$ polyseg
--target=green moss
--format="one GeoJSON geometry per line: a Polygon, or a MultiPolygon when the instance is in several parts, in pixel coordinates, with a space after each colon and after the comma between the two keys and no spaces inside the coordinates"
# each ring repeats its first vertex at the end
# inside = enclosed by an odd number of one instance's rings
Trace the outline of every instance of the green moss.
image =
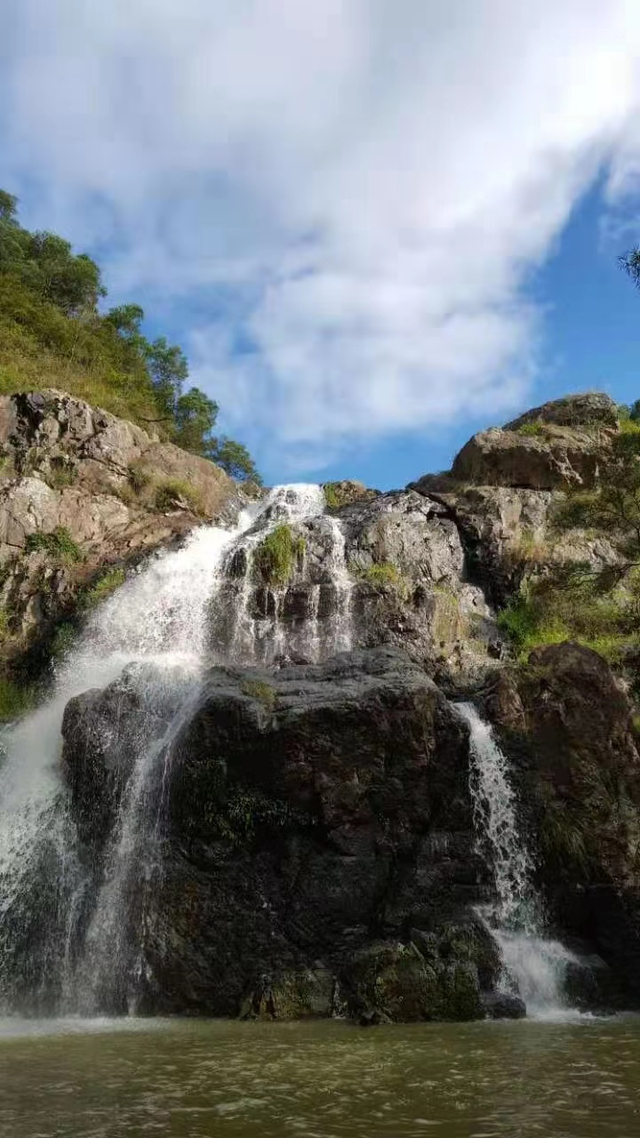
{"type": "Polygon", "coordinates": [[[66,564],[74,563],[83,560],[83,555],[81,550],[66,527],[59,526],[49,533],[37,532],[27,536],[25,543],[25,551],[29,553],[37,551],[46,553],[51,557],[66,564]]]}
{"type": "Polygon", "coordinates": [[[241,686],[241,691],[246,695],[261,702],[268,711],[272,712],[275,705],[276,697],[276,693],[273,687],[267,682],[258,680],[244,680],[241,686]]]}
{"type": "Polygon", "coordinates": [[[30,710],[35,702],[35,690],[28,685],[18,683],[5,677],[0,677],[0,722],[8,722],[18,718],[30,710]]]}
{"type": "Polygon", "coordinates": [[[126,574],[123,567],[117,566],[106,570],[82,593],[82,606],[86,608],[93,608],[112,593],[126,581],[126,574]]]}
{"type": "Polygon", "coordinates": [[[339,509],[343,503],[337,489],[337,483],[328,483],[323,486],[323,490],[326,506],[330,509],[339,509]]]}
{"type": "Polygon", "coordinates": [[[403,582],[402,574],[396,565],[390,562],[380,562],[365,566],[355,561],[348,566],[351,572],[362,580],[375,587],[382,589],[401,586],[403,582]]]}
{"type": "Polygon", "coordinates": [[[156,508],[162,511],[170,510],[174,508],[188,508],[193,514],[204,515],[204,505],[200,492],[186,481],[178,479],[166,479],[156,485],[155,502],[156,508]]]}
{"type": "Polygon", "coordinates": [[[301,536],[295,536],[290,525],[284,523],[269,532],[253,552],[253,567],[265,584],[283,588],[290,581],[297,566],[302,562],[306,547],[305,539],[301,536]]]}

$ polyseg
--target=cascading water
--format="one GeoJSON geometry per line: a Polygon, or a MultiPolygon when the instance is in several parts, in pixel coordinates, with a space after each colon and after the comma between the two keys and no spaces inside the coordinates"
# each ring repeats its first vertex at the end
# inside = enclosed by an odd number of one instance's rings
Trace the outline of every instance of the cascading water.
{"type": "Polygon", "coordinates": [[[0,1009],[5,1010],[125,1010],[133,1006],[147,970],[139,924],[144,921],[145,890],[152,888],[160,857],[159,821],[165,777],[173,741],[198,696],[199,680],[204,663],[271,661],[278,655],[282,623],[275,618],[262,629],[262,646],[256,650],[258,622],[249,610],[252,591],[251,553],[266,534],[285,522],[299,527],[312,522],[329,540],[328,581],[336,595],[333,618],[324,624],[325,636],[320,635],[320,613],[302,623],[296,644],[314,660],[350,646],[350,583],[344,557],[344,538],[337,521],[324,517],[324,499],[320,487],[303,484],[274,489],[261,505],[243,513],[234,531],[206,526],[195,532],[180,550],[156,556],[94,613],[79,641],[59,670],[53,695],[42,707],[4,733],[0,807],[0,1009]],[[73,697],[94,688],[102,689],[124,673],[140,704],[133,765],[100,868],[88,865],[71,815],[69,793],[60,771],[61,728],[64,709],[73,697]],[[230,637],[210,637],[211,610],[221,600],[229,569],[241,558],[244,568],[230,637]]]}
{"type": "Polygon", "coordinates": [[[549,1018],[566,1013],[567,1008],[563,993],[563,980],[567,965],[575,959],[560,943],[544,937],[541,905],[532,884],[533,867],[531,858],[518,827],[515,796],[508,777],[506,759],[495,741],[491,728],[480,716],[473,704],[461,703],[454,706],[470,727],[470,781],[478,846],[493,874],[496,898],[494,902],[481,908],[480,913],[500,948],[504,964],[503,984],[508,991],[515,984],[529,1014],[538,1018],[549,1018]]]}

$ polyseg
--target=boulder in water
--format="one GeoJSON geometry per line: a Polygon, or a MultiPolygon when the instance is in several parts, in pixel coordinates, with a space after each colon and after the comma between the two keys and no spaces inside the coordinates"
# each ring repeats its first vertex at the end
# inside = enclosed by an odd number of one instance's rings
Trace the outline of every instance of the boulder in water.
{"type": "Polygon", "coordinates": [[[526,1007],[524,1002],[518,995],[497,991],[481,993],[481,1005],[486,1017],[493,1019],[517,1019],[526,1017],[526,1007]]]}

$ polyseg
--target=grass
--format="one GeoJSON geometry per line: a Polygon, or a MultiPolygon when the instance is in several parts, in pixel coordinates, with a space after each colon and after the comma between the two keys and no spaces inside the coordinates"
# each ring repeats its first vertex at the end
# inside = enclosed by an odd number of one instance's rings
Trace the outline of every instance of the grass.
{"type": "Polygon", "coordinates": [[[349,566],[350,572],[361,580],[379,589],[400,588],[403,583],[403,577],[397,566],[388,561],[375,563],[368,565],[363,565],[354,560],[349,566]]]}
{"type": "Polygon", "coordinates": [[[35,690],[30,686],[21,684],[4,677],[0,677],[0,722],[9,722],[18,718],[27,712],[33,707],[36,697],[35,690]]]}
{"type": "Polygon", "coordinates": [[[508,550],[509,557],[512,562],[528,564],[543,564],[550,560],[551,554],[551,548],[548,542],[537,536],[532,531],[524,530],[511,540],[508,550]]]}
{"type": "Polygon", "coordinates": [[[52,660],[60,660],[69,654],[75,643],[78,633],[77,629],[74,624],[67,622],[63,622],[57,628],[50,644],[49,651],[52,660]]]}
{"type": "Polygon", "coordinates": [[[132,462],[128,468],[128,485],[135,494],[140,494],[152,483],[152,477],[148,470],[143,466],[141,462],[132,462]]]}
{"type": "Polygon", "coordinates": [[[571,640],[590,648],[612,663],[618,663],[628,646],[640,644],[640,625],[637,618],[637,599],[634,592],[639,586],[633,579],[628,584],[600,591],[596,576],[583,575],[567,581],[558,574],[528,584],[514,600],[498,614],[497,624],[508,636],[519,659],[525,660],[533,649],[571,640]]]}
{"type": "Polygon", "coordinates": [[[290,524],[284,523],[279,525],[269,533],[255,549],[253,555],[253,565],[255,570],[265,584],[277,587],[283,587],[289,583],[297,566],[302,562],[306,547],[305,539],[301,536],[295,536],[290,524]]]}
{"type": "Polygon", "coordinates": [[[93,608],[110,595],[126,581],[126,574],[124,568],[118,565],[104,571],[91,586],[84,590],[81,600],[83,608],[93,608]]]}
{"type": "Polygon", "coordinates": [[[258,680],[246,680],[242,682],[241,691],[246,695],[260,702],[264,706],[267,711],[272,712],[274,708],[276,700],[276,693],[273,687],[267,682],[258,680]]]}
{"type": "Polygon", "coordinates": [[[544,423],[540,419],[526,422],[517,428],[517,433],[524,437],[539,437],[543,436],[547,433],[547,429],[544,423]]]}
{"type": "Polygon", "coordinates": [[[59,526],[49,533],[37,532],[27,536],[25,543],[25,549],[26,553],[37,552],[44,552],[52,558],[66,564],[71,564],[83,560],[83,555],[81,550],[66,527],[59,526]]]}
{"type": "Polygon", "coordinates": [[[201,516],[205,513],[202,496],[198,490],[187,482],[183,480],[168,477],[157,484],[155,495],[155,505],[158,510],[165,511],[177,508],[190,510],[194,514],[201,516]]]}
{"type": "Polygon", "coordinates": [[[56,462],[52,467],[49,473],[45,476],[45,480],[52,489],[62,490],[75,484],[78,477],[78,472],[76,467],[62,462],[56,462]]]}

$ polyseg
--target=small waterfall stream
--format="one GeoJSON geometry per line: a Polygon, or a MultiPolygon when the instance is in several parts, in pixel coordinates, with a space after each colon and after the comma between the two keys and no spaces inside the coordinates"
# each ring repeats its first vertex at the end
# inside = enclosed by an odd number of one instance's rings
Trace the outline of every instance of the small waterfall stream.
{"type": "Polygon", "coordinates": [[[194,532],[181,549],[157,555],[94,612],[79,640],[60,667],[52,696],[36,711],[4,732],[0,787],[0,1011],[22,1010],[95,1012],[133,1009],[147,967],[141,947],[143,917],[145,890],[151,890],[160,860],[158,820],[172,743],[198,695],[200,674],[205,664],[272,661],[277,655],[281,622],[272,619],[258,642],[257,623],[249,611],[252,588],[251,552],[270,530],[286,521],[297,526],[311,519],[327,533],[330,549],[328,573],[337,598],[335,620],[326,622],[324,643],[317,622],[313,640],[301,642],[313,660],[350,647],[350,582],[344,559],[344,538],[337,522],[324,516],[324,497],[319,486],[294,485],[275,488],[260,505],[241,514],[235,531],[207,525],[194,532]],[[108,844],[100,881],[94,881],[81,849],[69,806],[69,792],[60,772],[61,728],[64,710],[71,698],[90,689],[103,689],[124,672],[140,701],[141,712],[136,729],[134,764],[108,844]],[[211,645],[210,615],[221,597],[230,561],[242,551],[246,568],[236,600],[236,628],[226,642],[211,645]]]}
{"type": "Polygon", "coordinates": [[[544,936],[544,924],[540,901],[533,886],[533,866],[530,854],[519,830],[514,792],[509,781],[507,760],[495,741],[491,728],[469,702],[454,705],[469,726],[471,767],[470,780],[478,847],[493,874],[496,900],[479,911],[499,946],[504,964],[503,987],[508,991],[515,987],[526,1005],[528,1014],[537,1018],[553,1018],[567,1013],[567,1006],[563,992],[563,980],[567,965],[575,959],[563,945],[544,936]]]}

